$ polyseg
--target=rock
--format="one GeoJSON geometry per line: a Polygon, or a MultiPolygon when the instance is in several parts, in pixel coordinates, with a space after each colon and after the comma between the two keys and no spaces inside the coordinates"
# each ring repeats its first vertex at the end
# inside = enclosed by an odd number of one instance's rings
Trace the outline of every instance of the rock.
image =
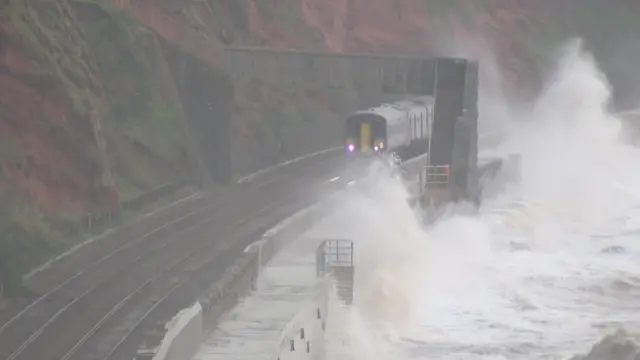
{"type": "Polygon", "coordinates": [[[626,253],[626,249],[624,247],[616,245],[612,246],[610,246],[605,248],[601,250],[601,253],[616,253],[614,254],[626,253]]]}
{"type": "Polygon", "coordinates": [[[510,245],[511,252],[512,251],[530,251],[531,249],[530,245],[528,244],[519,242],[511,241],[509,245],[510,245]]]}
{"type": "Polygon", "coordinates": [[[571,360],[640,360],[640,349],[635,339],[622,329],[621,329],[612,334],[608,335],[594,345],[589,353],[585,355],[577,355],[571,358],[571,360]]]}

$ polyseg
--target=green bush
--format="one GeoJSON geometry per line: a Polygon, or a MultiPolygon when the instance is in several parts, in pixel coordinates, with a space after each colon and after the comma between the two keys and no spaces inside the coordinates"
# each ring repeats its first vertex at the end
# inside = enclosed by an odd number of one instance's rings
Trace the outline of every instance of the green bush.
{"type": "Polygon", "coordinates": [[[22,282],[22,277],[29,269],[29,265],[44,258],[49,249],[43,236],[39,234],[29,232],[17,222],[13,222],[4,226],[0,232],[0,283],[2,284],[4,295],[10,297],[24,295],[27,291],[22,282]]]}

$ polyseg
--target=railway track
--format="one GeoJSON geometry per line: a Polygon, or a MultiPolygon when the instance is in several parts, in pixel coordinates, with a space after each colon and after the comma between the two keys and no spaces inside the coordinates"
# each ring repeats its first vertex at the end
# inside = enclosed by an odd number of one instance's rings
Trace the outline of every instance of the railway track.
{"type": "Polygon", "coordinates": [[[21,313],[4,324],[0,330],[0,355],[9,360],[14,359],[38,337],[40,337],[46,326],[60,317],[63,312],[67,311],[92,292],[111,282],[117,282],[122,279],[117,275],[124,275],[143,255],[136,255],[135,250],[147,247],[148,251],[141,252],[150,257],[171,243],[170,239],[180,235],[181,230],[174,231],[172,227],[183,228],[196,225],[198,218],[204,219],[211,214],[204,212],[212,206],[206,206],[204,209],[199,209],[200,213],[191,212],[160,228],[145,237],[141,237],[109,254],[102,258],[91,266],[35,301],[21,313]],[[163,241],[155,244],[151,241],[154,234],[163,235],[163,241]],[[110,258],[115,258],[115,264],[103,265],[110,258]]]}
{"type": "MultiPolygon", "coordinates": [[[[287,193],[287,189],[309,179],[303,177],[293,182],[269,182],[273,186],[252,187],[237,196],[244,199],[241,206],[227,203],[232,209],[228,211],[216,211],[221,203],[198,202],[194,210],[115,249],[31,304],[23,311],[0,327],[0,357],[9,360],[32,359],[86,359],[87,349],[96,349],[97,359],[106,351],[100,351],[100,335],[110,335],[102,329],[121,329],[110,334],[122,333],[123,329],[134,333],[139,325],[131,328],[131,324],[142,323],[153,311],[148,308],[157,309],[169,295],[188,281],[189,276],[212,262],[224,263],[227,259],[217,256],[225,242],[219,240],[232,235],[233,231],[275,205],[271,203],[247,219],[233,224],[232,220],[246,211],[247,204],[267,187],[275,194],[287,193]],[[215,241],[180,241],[191,232],[208,224],[208,230],[217,235],[215,241]],[[222,224],[226,225],[223,233],[219,232],[222,224]]],[[[117,354],[131,336],[126,336],[117,340],[118,345],[106,353],[117,354]]],[[[240,199],[228,197],[235,201],[240,199]]]]}
{"type": "MultiPolygon", "coordinates": [[[[137,315],[129,319],[132,320],[126,328],[119,328],[120,334],[126,329],[123,335],[116,335],[119,333],[108,326],[101,329],[112,336],[106,336],[112,343],[104,341],[105,337],[95,336],[83,344],[79,342],[75,351],[69,353],[61,360],[116,360],[130,358],[135,353],[146,330],[153,328],[158,324],[167,322],[177,310],[191,305],[197,296],[220,277],[214,276],[232,265],[236,257],[247,245],[247,241],[242,241],[212,257],[203,256],[198,254],[194,265],[180,277],[175,279],[171,284],[167,284],[153,292],[154,303],[139,304],[130,301],[130,306],[137,315]]],[[[255,239],[278,222],[275,218],[243,235],[244,240],[255,239]]],[[[117,321],[117,314],[111,319],[113,323],[122,323],[122,321],[117,321]]],[[[133,312],[123,311],[120,316],[127,316],[133,312]]]]}
{"type": "MultiPolygon", "coordinates": [[[[81,272],[91,267],[107,255],[116,252],[134,239],[142,237],[155,236],[157,231],[162,227],[171,226],[182,214],[200,210],[209,203],[214,201],[219,204],[223,204],[238,194],[257,188],[265,188],[277,182],[282,182],[299,175],[308,169],[304,163],[298,162],[286,166],[281,171],[266,173],[250,182],[246,182],[235,185],[224,191],[200,193],[160,208],[152,213],[144,215],[134,221],[95,237],[99,239],[87,246],[83,246],[75,252],[45,271],[41,272],[28,280],[29,287],[36,292],[44,294],[51,292],[59,285],[78,277],[81,272]]],[[[335,160],[326,155],[316,160],[313,164],[320,165],[328,160],[335,160]]],[[[1,321],[0,326],[0,336],[5,322],[1,321]]],[[[3,314],[3,321],[7,318],[7,314],[3,314]]],[[[14,312],[9,318],[18,313],[14,312]]]]}

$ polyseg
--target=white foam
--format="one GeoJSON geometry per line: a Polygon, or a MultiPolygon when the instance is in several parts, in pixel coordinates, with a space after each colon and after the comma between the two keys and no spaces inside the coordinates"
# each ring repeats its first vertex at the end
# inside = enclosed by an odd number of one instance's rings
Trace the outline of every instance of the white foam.
{"type": "MultiPolygon", "coordinates": [[[[435,358],[446,359],[504,359],[561,358],[585,351],[605,331],[623,325],[634,327],[640,325],[640,216],[640,151],[618,141],[619,121],[608,112],[609,87],[591,57],[583,51],[578,41],[565,45],[543,93],[529,106],[510,107],[498,90],[481,96],[483,115],[480,126],[492,152],[499,154],[517,153],[521,155],[522,180],[495,199],[486,199],[478,215],[448,215],[427,230],[406,203],[406,192],[401,183],[378,166],[367,181],[358,181],[336,205],[334,215],[312,230],[305,239],[345,238],[354,240],[356,269],[354,306],[349,310],[332,307],[329,325],[329,359],[395,360],[435,358]],[[603,249],[616,246],[626,250],[622,253],[602,253],[603,249]]],[[[268,268],[264,275],[268,280],[258,293],[241,304],[201,350],[197,359],[264,358],[273,355],[281,328],[312,294],[315,273],[313,252],[316,242],[310,240],[299,252],[279,255],[280,266],[268,268]]]]}
{"type": "Polygon", "coordinates": [[[273,359],[277,354],[281,333],[287,324],[314,295],[316,281],[314,248],[315,240],[304,238],[278,253],[264,269],[258,280],[257,290],[245,298],[231,311],[222,318],[218,327],[201,347],[194,358],[195,360],[260,359],[273,359]]]}
{"type": "Polygon", "coordinates": [[[342,324],[336,327],[334,358],[371,359],[407,359],[435,357],[447,359],[492,358],[556,358],[585,350],[605,330],[624,324],[636,327],[640,322],[640,247],[636,239],[640,200],[640,151],[618,142],[619,121],[608,112],[609,86],[590,56],[583,51],[579,42],[572,42],[563,48],[546,88],[529,109],[522,107],[515,109],[496,106],[506,118],[495,120],[484,128],[500,125],[500,130],[492,142],[495,152],[521,154],[522,181],[498,198],[487,200],[477,216],[450,215],[426,231],[404,201],[404,190],[397,180],[378,174],[376,180],[345,198],[331,228],[316,236],[351,238],[356,242],[356,285],[353,311],[341,317],[342,324]],[[608,246],[623,246],[627,254],[604,254],[600,251],[608,246]],[[513,250],[514,242],[519,244],[520,251],[513,250]]]}

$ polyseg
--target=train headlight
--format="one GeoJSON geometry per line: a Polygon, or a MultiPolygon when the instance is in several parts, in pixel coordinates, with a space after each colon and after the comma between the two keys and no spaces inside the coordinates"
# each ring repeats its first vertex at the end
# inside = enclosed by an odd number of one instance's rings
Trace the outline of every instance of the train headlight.
{"type": "Polygon", "coordinates": [[[355,149],[355,145],[353,144],[348,144],[347,148],[349,152],[353,152],[355,149]]]}
{"type": "Polygon", "coordinates": [[[374,151],[376,151],[376,153],[379,149],[379,147],[378,146],[374,146],[374,151]]]}

